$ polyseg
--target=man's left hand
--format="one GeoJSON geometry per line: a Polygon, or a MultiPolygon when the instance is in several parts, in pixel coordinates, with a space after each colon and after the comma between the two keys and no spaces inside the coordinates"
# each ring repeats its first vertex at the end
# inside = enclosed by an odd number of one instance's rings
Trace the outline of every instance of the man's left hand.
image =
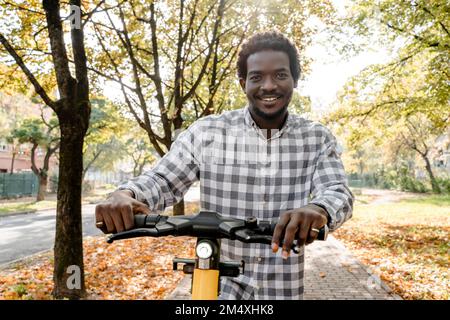
{"type": "Polygon", "coordinates": [[[281,216],[274,230],[272,241],[272,248],[273,252],[278,252],[280,240],[284,230],[284,235],[282,253],[283,258],[286,259],[289,255],[294,240],[297,239],[297,245],[300,247],[306,244],[312,243],[318,237],[318,232],[311,229],[321,229],[327,222],[327,212],[322,208],[312,203],[301,208],[284,212],[281,216]]]}

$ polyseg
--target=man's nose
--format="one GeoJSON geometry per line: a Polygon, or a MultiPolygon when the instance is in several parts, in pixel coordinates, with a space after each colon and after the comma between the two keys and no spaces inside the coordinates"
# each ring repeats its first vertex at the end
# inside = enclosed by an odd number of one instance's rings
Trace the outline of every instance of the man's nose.
{"type": "Polygon", "coordinates": [[[261,88],[261,90],[268,91],[272,91],[276,89],[277,88],[277,84],[272,77],[266,77],[263,81],[261,88]]]}

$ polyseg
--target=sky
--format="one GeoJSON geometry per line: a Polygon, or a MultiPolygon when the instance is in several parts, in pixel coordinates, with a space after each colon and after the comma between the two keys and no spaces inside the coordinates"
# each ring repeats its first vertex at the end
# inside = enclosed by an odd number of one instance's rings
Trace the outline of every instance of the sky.
{"type": "MultiPolygon", "coordinates": [[[[325,113],[331,110],[331,106],[334,101],[339,90],[351,77],[356,75],[366,67],[373,64],[383,63],[388,61],[390,55],[386,49],[379,47],[374,43],[373,47],[368,50],[350,58],[346,59],[338,54],[331,46],[326,36],[327,30],[323,29],[321,33],[316,36],[311,46],[306,49],[305,55],[313,60],[310,66],[311,72],[299,84],[298,91],[303,95],[310,96],[312,103],[312,112],[325,113]]],[[[331,0],[340,15],[346,14],[346,7],[349,3],[349,0],[331,0]]],[[[313,18],[310,23],[318,23],[313,18]]],[[[358,39],[351,39],[354,41],[358,39]]]]}
{"type": "Polygon", "coordinates": [[[362,53],[347,60],[336,60],[332,61],[324,46],[318,44],[312,46],[307,50],[307,54],[314,58],[311,67],[311,71],[307,77],[299,84],[299,92],[303,95],[310,96],[312,104],[313,111],[318,112],[327,112],[330,108],[340,88],[345,84],[348,79],[357,74],[367,66],[387,61],[388,54],[383,48],[374,48],[373,51],[362,53]]]}

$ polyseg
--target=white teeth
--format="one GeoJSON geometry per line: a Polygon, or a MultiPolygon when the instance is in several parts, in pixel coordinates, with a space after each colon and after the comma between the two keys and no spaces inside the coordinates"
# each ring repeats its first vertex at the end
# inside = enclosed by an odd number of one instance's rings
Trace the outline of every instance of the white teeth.
{"type": "Polygon", "coordinates": [[[269,102],[274,101],[278,99],[278,97],[265,97],[267,98],[262,98],[263,101],[268,101],[269,102]]]}

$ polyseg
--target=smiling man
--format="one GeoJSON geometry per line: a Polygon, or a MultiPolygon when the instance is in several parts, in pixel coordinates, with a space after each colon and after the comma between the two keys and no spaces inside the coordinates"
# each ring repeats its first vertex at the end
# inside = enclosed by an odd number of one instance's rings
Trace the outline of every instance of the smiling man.
{"type": "Polygon", "coordinates": [[[245,261],[245,273],[236,278],[222,277],[220,299],[303,299],[303,285],[304,245],[312,242],[317,238],[318,230],[326,224],[331,232],[342,225],[352,215],[353,197],[346,183],[346,177],[333,134],[322,125],[305,119],[288,111],[293,92],[300,76],[299,57],[295,46],[284,36],[277,32],[266,32],[254,35],[244,43],[240,51],[237,64],[239,81],[247,97],[248,105],[243,108],[200,119],[179,135],[169,151],[151,170],[123,184],[104,202],[96,207],[96,221],[104,224],[104,232],[119,232],[133,227],[133,214],[163,210],[179,201],[195,181],[200,181],[202,210],[214,211],[223,215],[243,218],[253,216],[263,220],[279,218],[273,237],[272,249],[262,244],[248,244],[222,239],[221,254],[222,260],[245,261]],[[289,255],[290,249],[295,242],[300,254],[289,255]],[[277,253],[282,242],[281,254],[277,253]]]}
{"type": "Polygon", "coordinates": [[[295,77],[291,74],[299,71],[290,71],[290,63],[288,54],[284,51],[264,50],[248,55],[241,51],[241,58],[239,62],[239,73],[248,73],[239,75],[241,86],[246,94],[249,104],[249,110],[253,118],[260,128],[267,129],[281,129],[282,125],[286,119],[288,112],[288,106],[292,96],[293,88],[297,86],[298,72],[295,77]],[[247,56],[246,62],[243,57],[247,56]]]}

